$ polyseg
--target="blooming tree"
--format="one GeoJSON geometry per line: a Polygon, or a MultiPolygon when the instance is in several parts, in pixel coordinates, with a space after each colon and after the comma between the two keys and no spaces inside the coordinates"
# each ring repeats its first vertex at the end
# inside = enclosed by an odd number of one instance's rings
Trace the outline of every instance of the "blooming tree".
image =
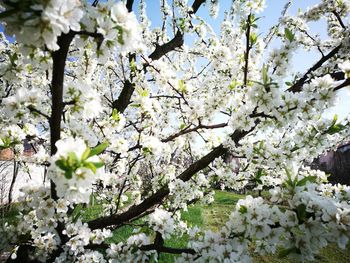
{"type": "Polygon", "coordinates": [[[208,22],[196,14],[200,8],[207,8],[214,18],[218,12],[218,0],[160,0],[161,27],[150,27],[151,21],[146,14],[146,0],[125,2],[65,0],[3,0],[0,17],[4,27],[0,45],[0,104],[1,118],[0,149],[12,148],[17,159],[47,167],[48,183],[42,186],[23,187],[20,199],[21,211],[16,224],[6,224],[1,231],[0,250],[12,249],[11,261],[21,260],[47,262],[146,262],[162,253],[178,254],[177,262],[251,262],[250,253],[276,253],[277,248],[284,254],[292,254],[303,260],[313,260],[320,249],[332,242],[345,249],[350,237],[350,186],[328,184],[325,173],[307,168],[306,163],[328,149],[335,147],[350,136],[349,120],[326,119],[322,112],[336,104],[336,92],[350,85],[350,49],[349,0],[320,0],[319,4],[292,16],[288,13],[291,2],[287,1],[279,20],[266,35],[260,34],[258,21],[266,4],[264,0],[233,1],[222,22],[220,32],[214,31],[208,22]],[[213,200],[213,185],[219,185],[224,189],[240,190],[250,185],[256,190],[271,189],[269,198],[247,196],[238,202],[225,225],[217,232],[200,229],[181,220],[180,212],[195,202],[209,202],[213,200]],[[317,61],[305,72],[291,71],[292,57],[301,50],[320,53],[317,61]],[[76,211],[82,204],[89,204],[92,190],[104,209],[103,213],[88,222],[76,211]],[[125,242],[113,243],[110,238],[114,231],[137,220],[144,226],[136,228],[125,242]],[[310,23],[322,19],[327,26],[327,39],[309,29],[310,23]],[[186,234],[189,240],[186,247],[169,247],[166,241],[186,234]],[[36,153],[29,157],[22,157],[24,139],[36,144],[36,153]],[[132,11],[138,4],[138,18],[132,11]],[[6,36],[15,36],[16,42],[10,41],[6,36]]]}

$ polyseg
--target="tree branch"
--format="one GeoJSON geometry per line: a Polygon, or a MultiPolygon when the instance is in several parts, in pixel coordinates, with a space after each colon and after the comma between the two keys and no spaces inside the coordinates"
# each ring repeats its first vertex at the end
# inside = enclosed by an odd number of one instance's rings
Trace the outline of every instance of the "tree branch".
{"type": "Polygon", "coordinates": [[[179,47],[183,45],[184,42],[183,33],[182,33],[178,30],[173,39],[172,39],[168,42],[162,45],[157,45],[156,48],[149,56],[152,60],[157,60],[169,52],[174,50],[174,49],[179,47]]]}
{"type": "Polygon", "coordinates": [[[248,69],[249,63],[249,54],[251,47],[250,43],[250,39],[251,21],[251,14],[249,14],[246,21],[246,27],[247,25],[246,34],[246,47],[245,58],[244,75],[244,79],[243,81],[245,87],[247,84],[248,69]]]}
{"type": "Polygon", "coordinates": [[[152,244],[150,245],[145,245],[139,248],[140,250],[145,251],[151,250],[155,250],[159,253],[161,253],[180,254],[184,253],[189,254],[194,254],[196,253],[195,250],[187,248],[175,248],[163,246],[159,246],[152,244]]]}
{"type": "Polygon", "coordinates": [[[333,89],[335,91],[339,90],[347,86],[350,86],[350,78],[347,78],[345,81],[333,89]]]}
{"type": "MultiPolygon", "coordinates": [[[[132,82],[132,74],[130,74],[130,80],[126,80],[124,84],[123,88],[117,100],[112,103],[112,107],[122,113],[124,112],[130,103],[130,100],[135,89],[134,85],[132,82]]],[[[178,47],[182,46],[184,42],[183,35],[184,34],[179,31],[178,30],[173,39],[166,43],[162,45],[158,45],[154,51],[148,56],[153,60],[157,60],[169,52],[173,50],[178,47]]],[[[205,0],[195,0],[192,6],[191,14],[196,12],[205,0]]],[[[133,0],[128,0],[126,4],[129,11],[129,13],[132,9],[133,0]]],[[[136,59],[135,53],[129,56],[129,62],[136,59]]]]}
{"type": "MultiPolygon", "coordinates": [[[[57,43],[60,49],[52,53],[53,65],[52,73],[51,90],[52,105],[51,108],[51,117],[49,121],[50,129],[50,135],[51,155],[54,155],[57,151],[56,142],[60,139],[61,127],[61,123],[64,104],[63,103],[63,93],[64,77],[66,61],[70,45],[75,35],[73,31],[70,31],[69,33],[61,35],[58,39],[57,43]]],[[[56,228],[62,243],[66,243],[68,237],[62,234],[64,227],[62,222],[58,222],[57,228],[56,228]]],[[[58,198],[56,190],[56,186],[51,179],[51,197],[55,200],[59,199],[58,198]]],[[[54,252],[48,262],[53,261],[61,252],[60,248],[54,252]]]]}
{"type": "Polygon", "coordinates": [[[50,117],[46,114],[35,108],[34,106],[30,105],[27,107],[30,111],[31,112],[33,112],[38,114],[44,117],[48,120],[50,120],[50,117]]]}
{"type": "Polygon", "coordinates": [[[341,27],[345,30],[346,30],[346,27],[340,16],[338,12],[335,11],[331,12],[335,15],[341,27]]]}
{"type": "Polygon", "coordinates": [[[134,0],[127,0],[126,7],[128,10],[128,12],[132,12],[132,8],[134,0]]]}
{"type": "Polygon", "coordinates": [[[294,83],[287,91],[294,92],[300,92],[302,87],[305,83],[311,73],[319,68],[328,60],[337,54],[341,48],[342,45],[340,44],[326,55],[326,56],[323,57],[313,66],[304,74],[304,76],[294,83]]]}
{"type": "Polygon", "coordinates": [[[113,108],[118,110],[118,112],[123,113],[126,109],[129,104],[130,104],[130,100],[135,88],[133,83],[130,82],[130,80],[125,80],[123,88],[117,100],[113,101],[112,106],[113,108]]]}
{"type": "MultiPolygon", "coordinates": [[[[179,30],[178,30],[175,35],[173,39],[172,38],[169,42],[162,44],[164,45],[157,45],[156,48],[149,56],[152,60],[157,60],[159,59],[166,54],[183,45],[184,41],[184,37],[183,33],[179,30]]],[[[203,3],[206,1],[204,0],[195,0],[192,5],[192,10],[189,14],[195,14],[203,3]]]]}
{"type": "Polygon", "coordinates": [[[100,33],[95,32],[83,31],[75,31],[73,32],[77,35],[82,35],[91,37],[96,38],[103,38],[103,35],[100,33]]]}
{"type": "Polygon", "coordinates": [[[189,127],[187,127],[179,132],[169,136],[169,137],[166,138],[161,140],[163,142],[167,142],[171,141],[176,138],[182,135],[196,131],[200,129],[213,129],[222,128],[227,126],[227,123],[219,123],[221,124],[209,125],[204,125],[200,124],[197,126],[193,128],[189,129],[189,127]]]}
{"type": "MultiPolygon", "coordinates": [[[[124,223],[130,221],[146,212],[155,205],[161,203],[164,198],[170,193],[168,186],[164,186],[155,193],[147,198],[139,204],[131,207],[126,211],[120,214],[115,214],[110,216],[98,218],[94,220],[88,222],[89,228],[94,229],[101,228],[114,225],[118,227],[124,223]]],[[[226,149],[221,145],[214,149],[206,155],[192,164],[183,172],[177,178],[187,182],[195,174],[204,168],[208,166],[211,162],[225,153],[226,149]]]]}

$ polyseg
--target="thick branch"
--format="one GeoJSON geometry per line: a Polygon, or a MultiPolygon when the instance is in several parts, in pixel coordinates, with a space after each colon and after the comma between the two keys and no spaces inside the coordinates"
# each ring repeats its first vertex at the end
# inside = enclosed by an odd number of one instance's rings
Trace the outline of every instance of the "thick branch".
{"type": "Polygon", "coordinates": [[[134,0],[127,0],[126,7],[128,10],[128,12],[132,12],[132,8],[134,0]]]}
{"type": "Polygon", "coordinates": [[[192,12],[189,13],[193,14],[196,13],[200,7],[205,1],[206,0],[195,0],[193,4],[192,5],[192,12]]]}
{"type": "Polygon", "coordinates": [[[250,43],[250,39],[251,21],[251,14],[249,14],[246,23],[247,28],[246,31],[246,46],[245,59],[244,74],[244,78],[243,82],[246,87],[247,84],[248,71],[249,61],[249,54],[251,47],[250,43]]]}
{"type": "Polygon", "coordinates": [[[346,27],[343,21],[342,22],[342,18],[340,16],[338,12],[335,11],[331,12],[335,15],[341,27],[345,30],[346,30],[346,27]]]}
{"type": "Polygon", "coordinates": [[[52,102],[50,123],[51,149],[51,155],[55,154],[57,150],[55,143],[60,139],[61,123],[62,114],[63,108],[63,91],[64,75],[65,65],[70,44],[74,37],[74,32],[70,32],[67,34],[61,35],[58,39],[58,44],[60,49],[52,53],[53,65],[51,86],[51,90],[52,102]]]}
{"type": "Polygon", "coordinates": [[[117,100],[113,101],[112,106],[113,108],[119,110],[117,111],[123,113],[126,109],[130,102],[131,97],[135,89],[134,84],[129,81],[131,80],[127,80],[124,82],[124,86],[117,100]]]}
{"type": "MultiPolygon", "coordinates": [[[[117,226],[121,225],[124,223],[132,220],[138,216],[144,213],[155,205],[161,203],[166,196],[170,193],[168,186],[164,186],[155,193],[149,197],[139,204],[131,207],[126,211],[122,213],[96,219],[88,222],[89,227],[92,229],[102,228],[114,225],[117,226]]],[[[225,153],[226,149],[221,145],[212,150],[212,151],[191,165],[183,172],[177,178],[187,182],[195,174],[204,168],[208,166],[211,162],[225,153]]]]}
{"type": "MultiPolygon", "coordinates": [[[[135,89],[134,85],[132,82],[133,77],[133,73],[130,73],[130,80],[125,80],[123,88],[117,100],[114,100],[112,104],[113,109],[117,109],[119,113],[123,113],[126,109],[130,102],[131,97],[135,89]]],[[[126,5],[127,10],[128,8],[128,12],[132,12],[132,9],[134,0],[127,0],[126,5]]],[[[129,63],[135,62],[136,58],[136,54],[131,54],[129,57],[129,63]]]]}
{"type": "MultiPolygon", "coordinates": [[[[74,37],[75,33],[71,31],[67,34],[64,34],[59,37],[57,43],[60,49],[52,53],[53,65],[52,73],[51,90],[52,103],[51,112],[51,117],[49,122],[50,126],[50,135],[51,155],[54,155],[57,151],[56,142],[60,140],[61,128],[61,123],[63,108],[64,107],[63,100],[63,96],[64,74],[67,56],[69,49],[69,47],[74,37]]],[[[64,228],[63,223],[59,222],[57,228],[56,228],[63,244],[68,238],[61,233],[64,228]]],[[[56,186],[52,180],[51,182],[51,197],[55,200],[59,199],[58,198],[56,190],[56,186]]],[[[61,251],[59,250],[55,250],[48,262],[54,261],[61,251]]]]}
{"type": "Polygon", "coordinates": [[[95,32],[83,31],[75,31],[74,33],[78,35],[80,35],[96,38],[103,39],[103,35],[100,33],[95,32]]]}
{"type": "MultiPolygon", "coordinates": [[[[162,45],[158,45],[154,51],[148,56],[153,60],[157,60],[169,52],[173,50],[178,47],[182,46],[184,42],[183,35],[184,34],[179,31],[178,30],[173,39],[166,43],[162,45]]],[[[112,107],[122,113],[124,112],[129,104],[133,93],[135,89],[134,85],[132,82],[132,75],[130,75],[130,80],[126,80],[124,84],[123,88],[117,100],[113,101],[112,107]]],[[[206,1],[204,0],[195,0],[192,6],[192,12],[190,13],[194,13],[199,9],[200,5],[206,1]]],[[[129,0],[126,4],[129,11],[129,13],[132,9],[133,0],[129,0]]],[[[131,54],[129,59],[130,63],[133,59],[135,61],[136,57],[135,54],[131,54]]]]}
{"type": "Polygon", "coordinates": [[[182,46],[184,42],[183,33],[182,33],[179,31],[178,30],[173,39],[172,39],[168,42],[162,45],[157,45],[156,48],[149,56],[152,60],[157,60],[169,52],[174,50],[174,49],[182,46]]]}
{"type": "Polygon", "coordinates": [[[328,60],[334,56],[338,53],[342,45],[340,44],[325,56],[321,58],[318,62],[305,73],[304,76],[294,83],[288,90],[288,91],[295,92],[300,92],[303,86],[309,77],[309,73],[310,74],[319,68],[328,60]]]}
{"type": "MultiPolygon", "coordinates": [[[[184,38],[183,33],[178,30],[173,39],[172,38],[169,42],[162,44],[164,45],[157,45],[156,48],[149,56],[152,60],[157,60],[159,59],[166,54],[174,50],[174,49],[182,46],[184,42],[184,38]]],[[[192,5],[192,10],[189,14],[193,14],[197,12],[200,7],[205,1],[206,0],[195,0],[193,4],[192,5]]]]}
{"type": "Polygon", "coordinates": [[[345,81],[336,87],[335,86],[334,91],[336,91],[348,86],[350,86],[350,78],[347,78],[345,81]]]}

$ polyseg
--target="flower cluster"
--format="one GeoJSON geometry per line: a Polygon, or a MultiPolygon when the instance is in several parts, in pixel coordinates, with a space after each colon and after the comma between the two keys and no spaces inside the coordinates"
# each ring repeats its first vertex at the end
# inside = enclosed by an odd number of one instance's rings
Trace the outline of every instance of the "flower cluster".
{"type": "Polygon", "coordinates": [[[52,0],[48,1],[40,0],[35,0],[27,1],[23,3],[18,1],[11,0],[3,2],[5,9],[3,14],[6,15],[4,21],[6,24],[6,34],[11,35],[15,35],[17,41],[29,47],[43,47],[44,45],[50,50],[55,50],[59,49],[57,42],[57,38],[63,33],[67,33],[71,30],[76,31],[80,30],[80,21],[83,16],[83,12],[81,8],[81,4],[80,0],[68,0],[60,1],[52,0]]]}
{"type": "MultiPolygon", "coordinates": [[[[125,5],[121,2],[114,3],[113,1],[108,1],[105,3],[99,3],[96,8],[88,5],[85,6],[86,11],[81,21],[82,27],[85,30],[89,32],[96,32],[101,34],[101,38],[96,40],[96,48],[98,49],[96,54],[100,61],[106,61],[117,46],[121,53],[133,52],[137,50],[141,50],[143,46],[139,37],[140,31],[138,22],[134,13],[129,13],[125,5]]],[[[81,45],[86,46],[91,45],[85,39],[84,34],[82,41],[76,41],[81,45]]]]}
{"type": "Polygon", "coordinates": [[[12,258],[27,245],[29,256],[43,262],[51,260],[58,262],[146,262],[159,259],[159,253],[184,253],[177,258],[177,262],[250,262],[252,254],[278,253],[294,255],[301,260],[312,260],[322,247],[334,242],[342,249],[349,243],[349,209],[350,187],[328,184],[325,173],[310,168],[309,163],[323,153],[349,140],[350,132],[350,119],[326,117],[329,108],[336,106],[339,91],[349,86],[349,1],[320,0],[320,4],[292,17],[287,3],[280,18],[267,35],[259,29],[266,0],[233,1],[230,11],[218,12],[218,1],[194,1],[192,7],[188,0],[160,1],[161,24],[156,23],[146,15],[149,10],[144,1],[119,1],[33,0],[24,1],[2,0],[0,19],[4,22],[5,34],[0,34],[0,136],[0,149],[11,148],[21,162],[20,169],[29,173],[35,182],[44,179],[43,186],[23,187],[21,196],[15,196],[21,206],[16,224],[5,224],[1,228],[0,250],[15,245],[12,258]],[[262,192],[269,189],[269,195],[256,198],[249,196],[239,201],[225,224],[214,231],[187,226],[180,215],[193,203],[209,203],[214,200],[214,188],[262,192]],[[311,54],[315,59],[306,70],[294,69],[294,59],[302,52],[311,54]],[[211,16],[224,16],[220,27],[210,25],[209,21],[200,17],[202,5],[208,7],[211,16]],[[182,248],[171,248],[169,240],[189,236],[189,243],[182,248]],[[313,29],[312,22],[325,17],[328,35],[313,29]],[[23,142],[29,142],[34,153],[23,156],[23,142]],[[6,39],[6,34],[15,35],[16,41],[6,39]],[[138,2],[140,12],[132,13],[138,2]],[[131,234],[120,236],[118,231],[131,234]]]}
{"type": "Polygon", "coordinates": [[[56,143],[57,151],[51,160],[51,164],[48,171],[49,175],[49,178],[55,182],[56,186],[57,195],[62,198],[64,197],[74,203],[88,203],[89,201],[93,183],[99,178],[103,164],[96,155],[104,150],[105,146],[100,145],[90,150],[82,139],[66,138],[68,139],[61,140],[56,143]]]}

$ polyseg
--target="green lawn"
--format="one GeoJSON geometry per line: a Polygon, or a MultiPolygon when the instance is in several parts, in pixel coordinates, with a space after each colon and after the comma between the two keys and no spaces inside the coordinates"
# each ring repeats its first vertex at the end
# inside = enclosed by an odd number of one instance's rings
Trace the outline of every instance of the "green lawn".
{"type": "MultiPolygon", "coordinates": [[[[194,225],[215,231],[219,229],[227,220],[236,203],[240,199],[245,197],[242,195],[224,191],[216,191],[213,204],[207,205],[194,205],[189,207],[187,212],[182,212],[182,219],[186,221],[189,225],[194,226],[194,225]]],[[[346,250],[340,250],[336,245],[332,245],[322,250],[315,262],[330,263],[346,263],[350,262],[350,249],[346,250]]],[[[279,258],[273,255],[267,255],[263,256],[257,255],[253,255],[254,263],[292,263],[297,262],[287,258],[279,258]]],[[[125,226],[113,232],[115,233],[109,242],[118,242],[126,240],[128,236],[132,233],[133,227],[129,226],[125,226]]],[[[179,237],[166,241],[166,246],[170,246],[180,248],[186,247],[188,238],[184,236],[179,238],[179,237]]],[[[163,263],[170,263],[174,261],[174,255],[165,254],[161,254],[158,262],[163,263]]],[[[97,208],[89,208],[87,211],[87,215],[92,215],[97,208]]]]}
{"type": "MultiPolygon", "coordinates": [[[[218,230],[227,220],[236,203],[241,198],[245,196],[229,192],[221,191],[216,191],[213,204],[207,205],[193,205],[189,207],[187,212],[182,212],[182,219],[186,221],[191,226],[197,225],[199,227],[204,227],[205,229],[218,230]]],[[[321,254],[317,256],[316,262],[325,263],[346,263],[350,262],[350,247],[346,250],[340,250],[336,245],[331,245],[321,251],[321,254]]],[[[102,206],[97,204],[93,206],[85,208],[78,207],[74,213],[77,213],[83,211],[81,215],[84,221],[86,221],[97,217],[102,211],[102,206]]],[[[126,225],[113,232],[113,236],[108,242],[117,242],[125,241],[132,233],[134,227],[132,226],[126,225]]],[[[295,263],[292,259],[285,258],[281,259],[276,256],[270,255],[263,256],[257,255],[253,255],[254,261],[256,263],[295,263]]],[[[182,248],[186,247],[188,239],[185,235],[182,237],[177,237],[170,240],[166,241],[166,246],[182,248]]],[[[165,254],[161,254],[158,262],[169,263],[174,262],[174,255],[165,254]]],[[[16,214],[16,208],[13,208],[7,216],[7,218],[13,221],[16,214]]],[[[138,221],[134,224],[139,224],[143,222],[138,221]]],[[[147,232],[147,228],[143,228],[147,232]]]]}

